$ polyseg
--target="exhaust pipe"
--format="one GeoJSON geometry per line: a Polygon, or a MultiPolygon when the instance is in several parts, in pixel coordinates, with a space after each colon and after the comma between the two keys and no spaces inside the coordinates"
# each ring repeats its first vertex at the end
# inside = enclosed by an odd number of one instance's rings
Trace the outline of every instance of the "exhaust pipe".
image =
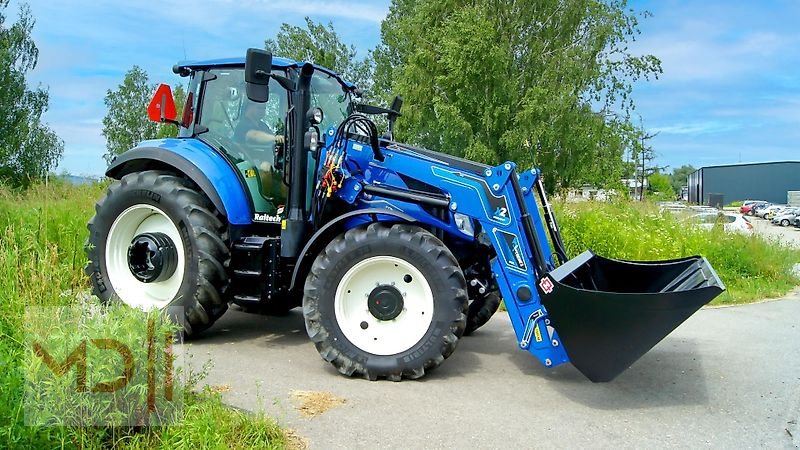
{"type": "Polygon", "coordinates": [[[303,136],[310,125],[306,113],[310,107],[310,84],[314,69],[313,64],[307,63],[301,66],[296,90],[293,95],[294,111],[293,110],[294,124],[291,159],[290,186],[287,210],[287,218],[281,232],[281,258],[297,258],[304,244],[307,224],[306,217],[306,211],[308,156],[304,146],[303,136]]]}

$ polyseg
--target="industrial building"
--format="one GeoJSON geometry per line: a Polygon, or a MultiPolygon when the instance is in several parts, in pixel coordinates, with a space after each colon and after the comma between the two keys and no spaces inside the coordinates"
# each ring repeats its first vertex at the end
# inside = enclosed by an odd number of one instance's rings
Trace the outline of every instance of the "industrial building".
{"type": "Polygon", "coordinates": [[[759,163],[710,166],[701,168],[689,175],[688,180],[688,200],[692,203],[719,206],[735,201],[748,200],[761,200],[783,204],[787,202],[787,192],[800,190],[800,161],[784,161],[759,163]]]}

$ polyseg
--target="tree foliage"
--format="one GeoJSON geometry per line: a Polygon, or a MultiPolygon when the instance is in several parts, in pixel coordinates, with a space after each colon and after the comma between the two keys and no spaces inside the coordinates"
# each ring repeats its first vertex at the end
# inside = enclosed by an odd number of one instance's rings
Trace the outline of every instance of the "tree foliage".
{"type": "Polygon", "coordinates": [[[44,177],[49,171],[55,168],[63,154],[63,143],[49,126],[42,121],[42,115],[47,111],[49,103],[49,95],[47,90],[41,87],[29,89],[26,83],[26,74],[35,68],[38,58],[38,50],[32,38],[31,33],[35,22],[27,5],[20,6],[18,21],[9,24],[4,13],[9,4],[9,0],[0,0],[0,180],[15,186],[25,187],[33,180],[44,177]]]}
{"type": "Polygon", "coordinates": [[[670,177],[671,183],[673,188],[676,192],[680,192],[683,187],[687,185],[688,181],[688,176],[692,173],[697,170],[691,165],[682,165],[681,167],[674,169],[670,177]]]}
{"type": "Polygon", "coordinates": [[[633,109],[632,82],[659,74],[661,62],[653,55],[634,56],[626,46],[638,33],[638,16],[628,10],[625,0],[538,0],[530,2],[511,0],[449,0],[438,2],[415,0],[393,0],[389,14],[382,25],[383,44],[376,52],[375,88],[405,96],[403,115],[397,126],[400,139],[492,164],[512,159],[524,167],[535,164],[543,169],[550,189],[571,187],[585,182],[603,186],[619,180],[622,173],[624,150],[637,146],[640,131],[630,123],[630,114],[633,109]]]}
{"type": "Polygon", "coordinates": [[[356,58],[357,51],[353,45],[348,45],[343,42],[330,22],[326,26],[320,23],[316,23],[308,17],[305,17],[305,28],[283,23],[275,39],[267,39],[264,47],[275,55],[292,59],[298,61],[308,61],[332,70],[348,81],[352,82],[367,93],[371,92],[373,63],[370,56],[360,59],[356,58]]]}
{"type": "MultiPolygon", "coordinates": [[[[103,133],[107,142],[106,152],[103,156],[107,163],[111,162],[115,157],[135,147],[139,142],[149,139],[172,137],[177,136],[177,128],[170,124],[158,124],[150,121],[147,114],[147,108],[156,89],[156,85],[150,83],[147,72],[135,64],[126,74],[121,84],[114,90],[108,90],[104,99],[107,110],[106,115],[103,120],[103,133]]],[[[183,87],[179,85],[173,91],[173,96],[175,101],[179,120],[185,101],[186,93],[183,87]]]]}
{"type": "Polygon", "coordinates": [[[648,177],[648,184],[647,188],[649,197],[666,200],[671,200],[675,198],[675,192],[673,189],[669,176],[660,172],[656,172],[648,177]]]}

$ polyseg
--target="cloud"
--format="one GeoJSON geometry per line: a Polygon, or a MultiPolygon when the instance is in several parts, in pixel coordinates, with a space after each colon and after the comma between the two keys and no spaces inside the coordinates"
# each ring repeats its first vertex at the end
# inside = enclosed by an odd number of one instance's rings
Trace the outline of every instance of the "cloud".
{"type": "Polygon", "coordinates": [[[648,131],[662,134],[669,134],[690,135],[716,133],[722,133],[739,128],[737,124],[732,123],[712,122],[695,122],[691,123],[676,124],[667,126],[649,128],[648,131]]]}
{"type": "Polygon", "coordinates": [[[28,79],[31,86],[42,85],[49,88],[51,103],[44,118],[65,142],[65,155],[60,167],[79,173],[98,175],[106,169],[102,158],[105,148],[101,120],[106,112],[103,98],[107,90],[115,88],[122,80],[125,72],[136,63],[149,73],[151,82],[181,83],[185,81],[172,74],[171,67],[178,60],[211,58],[243,55],[247,47],[261,47],[265,39],[275,35],[283,22],[302,25],[304,15],[323,23],[331,22],[345,41],[354,44],[360,53],[364,53],[379,42],[381,21],[388,12],[388,1],[367,1],[349,2],[338,0],[289,1],[285,0],[206,0],[200,3],[188,0],[144,1],[133,2],[120,0],[29,0],[36,23],[33,34],[40,51],[39,63],[28,79]]]}
{"type": "Polygon", "coordinates": [[[704,82],[724,81],[756,76],[765,71],[786,66],[800,41],[800,31],[796,26],[796,18],[800,12],[800,4],[787,0],[776,0],[754,3],[713,0],[702,2],[684,2],[665,0],[647,4],[654,15],[640,22],[642,33],[631,47],[637,53],[649,53],[661,58],[664,71],[662,80],[669,83],[704,82]]]}
{"type": "Polygon", "coordinates": [[[641,21],[642,33],[631,47],[635,53],[651,53],[661,59],[664,72],[658,81],[637,83],[634,92],[638,113],[642,115],[647,131],[661,133],[651,142],[658,155],[657,164],[675,167],[688,163],[696,166],[739,162],[796,159],[800,119],[800,72],[796,69],[800,56],[800,32],[795,23],[800,14],[800,3],[788,0],[773,0],[761,3],[716,1],[692,2],[662,0],[646,4],[654,16],[641,21]]]}
{"type": "Polygon", "coordinates": [[[727,80],[754,75],[765,69],[781,65],[782,61],[780,55],[800,42],[800,35],[782,35],[772,32],[755,32],[735,37],[729,41],[723,40],[721,32],[715,33],[713,29],[694,22],[687,22],[676,30],[660,34],[648,39],[644,45],[638,49],[642,53],[652,53],[661,59],[664,72],[661,79],[667,82],[705,82],[717,80],[727,80]]]}

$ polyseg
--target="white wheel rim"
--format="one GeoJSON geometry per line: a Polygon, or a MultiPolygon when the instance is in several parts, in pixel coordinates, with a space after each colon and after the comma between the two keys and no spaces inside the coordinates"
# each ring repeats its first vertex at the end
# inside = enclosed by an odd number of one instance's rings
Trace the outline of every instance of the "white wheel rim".
{"type": "Polygon", "coordinates": [[[421,272],[412,264],[402,259],[389,256],[376,256],[361,261],[348,270],[339,284],[335,293],[334,308],[336,320],[345,337],[355,346],[366,352],[377,355],[393,355],[408,350],[420,341],[427,332],[433,319],[434,307],[433,294],[429,284],[421,272]],[[403,310],[394,320],[380,320],[371,313],[368,307],[368,298],[371,292],[380,285],[394,286],[403,296],[403,310]]]}
{"type": "Polygon", "coordinates": [[[105,256],[107,276],[116,295],[127,305],[145,310],[160,309],[168,305],[177,294],[181,286],[185,267],[184,245],[177,227],[165,213],[155,206],[142,204],[129,207],[118,216],[110,228],[106,241],[105,256]],[[159,282],[145,283],[134,277],[129,268],[128,261],[128,249],[134,237],[147,232],[158,232],[166,234],[173,242],[177,255],[177,265],[173,274],[167,279],[159,282]]]}

